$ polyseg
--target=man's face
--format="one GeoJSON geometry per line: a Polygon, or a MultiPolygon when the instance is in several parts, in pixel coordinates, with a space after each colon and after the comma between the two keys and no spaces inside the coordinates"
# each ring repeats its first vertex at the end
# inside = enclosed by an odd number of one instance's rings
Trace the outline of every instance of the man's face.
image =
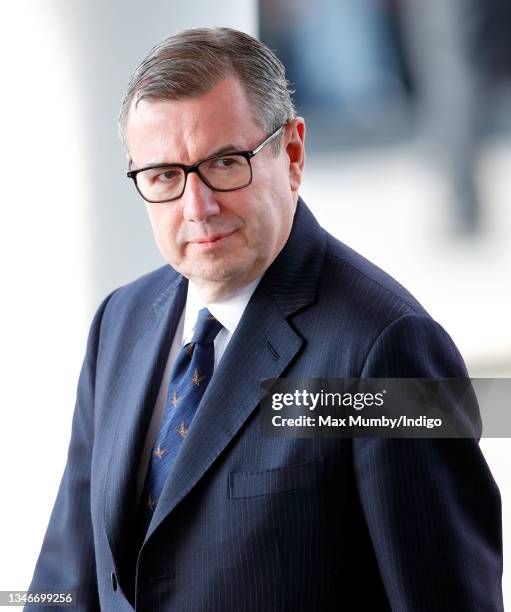
{"type": "MultiPolygon", "coordinates": [[[[164,258],[179,272],[196,283],[204,297],[209,301],[223,297],[261,275],[272,262],[283,247],[290,233],[303,166],[303,147],[304,127],[302,119],[295,119],[282,130],[281,148],[278,157],[273,155],[270,143],[251,160],[253,176],[252,183],[247,187],[233,192],[216,192],[207,187],[195,173],[189,174],[184,194],[179,199],[164,203],[145,203],[158,247],[164,258]]],[[[252,150],[268,135],[255,120],[253,110],[243,88],[236,78],[221,80],[210,92],[199,97],[175,101],[141,101],[136,108],[132,104],[126,128],[128,150],[133,170],[152,164],[180,163],[191,165],[225,147],[231,150],[252,150]]]]}

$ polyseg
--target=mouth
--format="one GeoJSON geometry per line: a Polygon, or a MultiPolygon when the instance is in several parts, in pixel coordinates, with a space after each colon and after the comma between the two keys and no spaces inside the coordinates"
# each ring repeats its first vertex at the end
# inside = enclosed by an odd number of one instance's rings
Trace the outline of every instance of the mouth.
{"type": "Polygon", "coordinates": [[[201,250],[205,250],[215,248],[220,246],[229,239],[228,238],[234,234],[236,230],[231,230],[233,231],[198,238],[188,243],[201,250]]]}

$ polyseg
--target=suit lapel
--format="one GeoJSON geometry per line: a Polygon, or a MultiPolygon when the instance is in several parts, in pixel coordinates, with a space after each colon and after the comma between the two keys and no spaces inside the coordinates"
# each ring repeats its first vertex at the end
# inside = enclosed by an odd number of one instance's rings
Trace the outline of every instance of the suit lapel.
{"type": "Polygon", "coordinates": [[[105,478],[104,499],[104,513],[106,534],[117,566],[126,555],[126,547],[129,543],[126,535],[129,531],[135,508],[137,475],[148,429],[171,344],[186,300],[187,282],[182,276],[176,276],[166,287],[148,310],[147,324],[138,337],[136,345],[126,356],[123,366],[129,373],[123,377],[126,383],[119,392],[116,401],[119,418],[110,450],[110,458],[105,478]]]}
{"type": "Polygon", "coordinates": [[[326,234],[300,199],[290,236],[283,250],[269,268],[255,291],[204,395],[193,422],[173,465],[171,474],[164,487],[147,533],[146,541],[175,507],[195,485],[236,434],[261,400],[260,384],[263,379],[280,377],[300,349],[304,341],[293,329],[286,318],[314,301],[326,245],[326,234]]]}

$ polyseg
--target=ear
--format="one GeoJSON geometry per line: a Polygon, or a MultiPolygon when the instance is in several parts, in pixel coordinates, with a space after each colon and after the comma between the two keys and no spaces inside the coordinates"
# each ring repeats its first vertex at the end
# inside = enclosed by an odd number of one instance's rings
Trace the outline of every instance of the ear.
{"type": "Polygon", "coordinates": [[[286,153],[289,159],[289,178],[291,190],[296,192],[300,186],[303,172],[305,156],[304,144],[305,136],[305,123],[302,117],[296,117],[290,121],[287,127],[288,132],[286,148],[286,153]]]}

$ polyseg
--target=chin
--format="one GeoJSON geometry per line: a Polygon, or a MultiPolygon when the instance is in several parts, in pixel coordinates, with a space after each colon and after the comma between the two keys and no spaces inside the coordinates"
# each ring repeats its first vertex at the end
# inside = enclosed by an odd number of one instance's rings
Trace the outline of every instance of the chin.
{"type": "Polygon", "coordinates": [[[186,276],[192,280],[212,282],[228,282],[246,275],[248,266],[239,265],[242,262],[238,261],[230,261],[224,262],[220,261],[204,263],[198,263],[190,268],[190,274],[186,276]]]}

